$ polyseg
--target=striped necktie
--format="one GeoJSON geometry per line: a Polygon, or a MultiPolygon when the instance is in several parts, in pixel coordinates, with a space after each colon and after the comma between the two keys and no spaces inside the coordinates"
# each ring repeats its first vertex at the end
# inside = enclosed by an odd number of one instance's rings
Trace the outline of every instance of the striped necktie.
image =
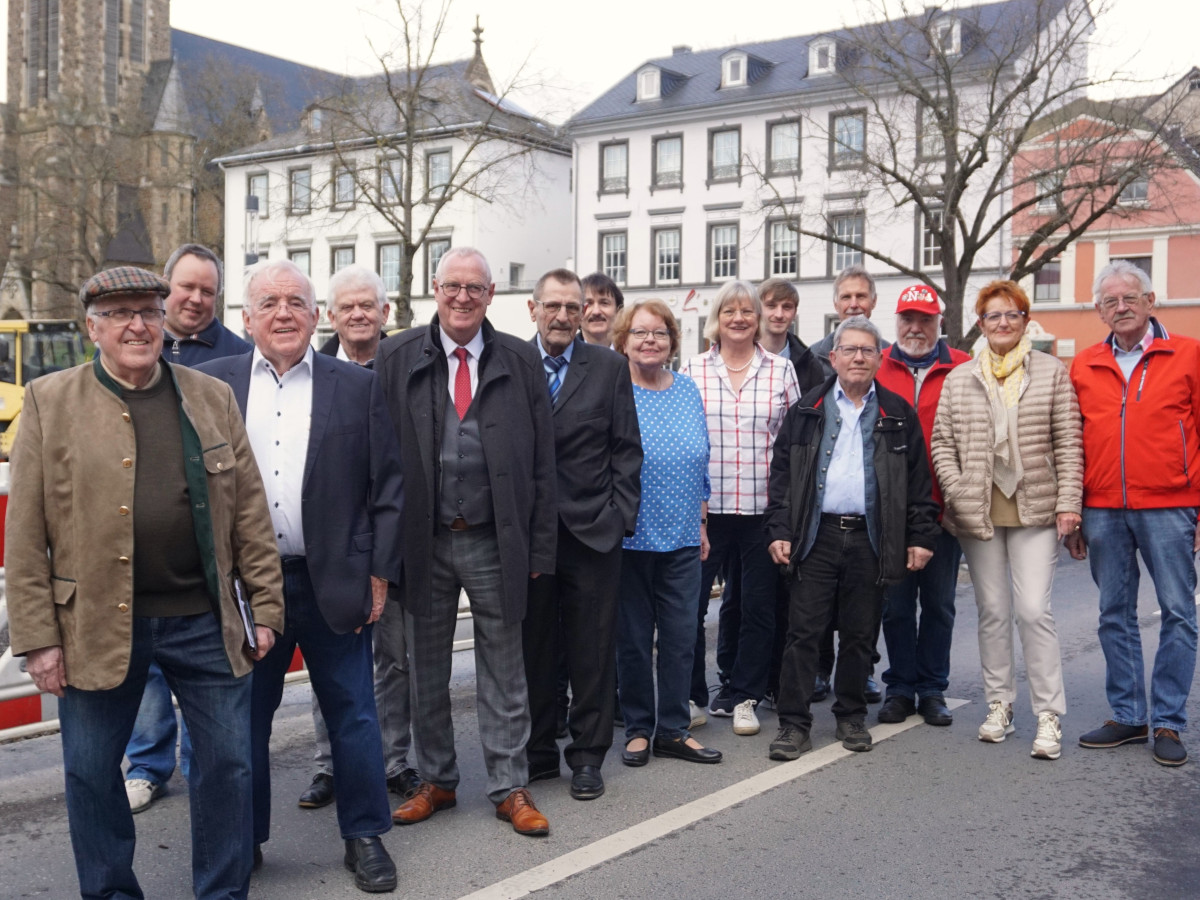
{"type": "Polygon", "coordinates": [[[543,360],[552,407],[560,390],[562,381],[560,370],[567,364],[567,360],[561,356],[545,356],[543,360]]]}

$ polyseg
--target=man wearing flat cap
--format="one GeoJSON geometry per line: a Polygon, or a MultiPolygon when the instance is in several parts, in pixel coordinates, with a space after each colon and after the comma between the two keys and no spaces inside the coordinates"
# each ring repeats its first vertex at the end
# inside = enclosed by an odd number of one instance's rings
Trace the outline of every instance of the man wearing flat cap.
{"type": "Polygon", "coordinates": [[[21,426],[12,455],[12,486],[8,506],[6,569],[12,652],[24,656],[37,688],[59,697],[68,818],[82,896],[142,898],[133,867],[135,831],[120,769],[151,662],[159,664],[181,707],[194,749],[190,780],[194,894],[198,898],[246,898],[252,864],[250,714],[252,661],[266,654],[283,625],[282,577],[265,494],[233,392],[217,380],[161,360],[167,282],[141,269],[120,266],[92,276],[80,289],[89,335],[100,351],[94,361],[33,381],[26,387],[21,426]],[[240,614],[239,593],[250,616],[240,614]]]}

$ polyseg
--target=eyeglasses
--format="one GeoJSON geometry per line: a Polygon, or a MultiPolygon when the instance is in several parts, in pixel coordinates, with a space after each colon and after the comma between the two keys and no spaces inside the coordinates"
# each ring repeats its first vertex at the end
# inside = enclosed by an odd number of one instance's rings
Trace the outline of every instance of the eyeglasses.
{"type": "Polygon", "coordinates": [[[465,289],[469,298],[473,300],[477,300],[483,297],[487,290],[487,285],[476,283],[462,284],[455,282],[446,282],[444,283],[439,283],[438,288],[447,298],[453,299],[457,297],[462,289],[465,289]]]}
{"type": "Polygon", "coordinates": [[[838,345],[836,349],[843,358],[848,359],[852,359],[861,353],[864,359],[870,361],[877,357],[881,351],[876,347],[870,346],[838,345]]]}
{"type": "Polygon", "coordinates": [[[721,318],[732,319],[737,317],[752,318],[757,318],[757,313],[754,309],[750,309],[727,307],[723,307],[720,312],[721,318]]]}
{"type": "Polygon", "coordinates": [[[1149,295],[1145,293],[1139,294],[1130,294],[1118,297],[1114,296],[1110,296],[1102,298],[1099,305],[1103,310],[1108,311],[1115,309],[1119,304],[1123,304],[1128,307],[1132,307],[1136,305],[1144,298],[1149,295]]]}
{"type": "Polygon", "coordinates": [[[649,337],[651,337],[658,341],[666,341],[670,339],[670,332],[665,329],[650,330],[642,328],[629,329],[628,335],[635,340],[644,340],[649,337]]]}
{"type": "Polygon", "coordinates": [[[285,305],[294,315],[301,315],[315,312],[315,304],[302,297],[292,297],[284,298],[269,296],[253,303],[252,307],[257,313],[266,314],[273,314],[281,305],[285,305]]]}
{"type": "Polygon", "coordinates": [[[1009,324],[1015,324],[1026,316],[1025,312],[1017,310],[1008,310],[985,313],[979,318],[991,325],[998,324],[1002,319],[1009,324]]]}
{"type": "Polygon", "coordinates": [[[545,313],[552,317],[556,317],[565,309],[568,316],[572,318],[580,316],[583,310],[583,305],[576,303],[565,303],[558,301],[545,301],[535,301],[542,307],[545,313]]]}
{"type": "Polygon", "coordinates": [[[143,323],[147,325],[160,325],[165,319],[165,309],[160,306],[140,309],[119,308],[105,311],[91,311],[93,316],[105,318],[117,325],[128,325],[135,316],[140,316],[143,323]]]}

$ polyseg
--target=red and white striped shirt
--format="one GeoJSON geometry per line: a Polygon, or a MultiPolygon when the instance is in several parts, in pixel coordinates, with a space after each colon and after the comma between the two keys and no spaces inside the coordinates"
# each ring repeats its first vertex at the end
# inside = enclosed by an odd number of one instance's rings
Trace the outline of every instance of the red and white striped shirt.
{"type": "Polygon", "coordinates": [[[680,370],[693,379],[700,391],[705,410],[711,446],[709,469],[712,488],[708,512],[716,514],[762,514],[767,504],[767,483],[775,437],[787,411],[801,395],[794,368],[789,361],[768,352],[756,343],[756,350],[740,390],[734,392],[728,371],[717,346],[687,361],[680,370]]]}

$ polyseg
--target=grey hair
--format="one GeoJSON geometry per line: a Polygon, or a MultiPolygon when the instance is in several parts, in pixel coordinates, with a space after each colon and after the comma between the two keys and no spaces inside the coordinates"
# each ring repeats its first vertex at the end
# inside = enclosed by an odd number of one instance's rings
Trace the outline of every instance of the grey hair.
{"type": "Polygon", "coordinates": [[[261,277],[278,272],[290,274],[299,278],[306,289],[307,296],[311,310],[316,313],[317,308],[315,289],[311,280],[295,263],[287,259],[272,260],[268,259],[254,264],[246,269],[244,279],[243,305],[248,309],[254,307],[251,295],[255,281],[261,277]]]}
{"type": "Polygon", "coordinates": [[[202,245],[194,243],[187,243],[176,249],[169,257],[164,268],[164,277],[170,281],[174,268],[184,256],[193,256],[212,263],[216,267],[217,279],[216,295],[221,296],[224,285],[224,278],[223,265],[219,257],[210,249],[202,245]]]}
{"type": "Polygon", "coordinates": [[[1112,277],[1120,277],[1128,280],[1132,279],[1137,281],[1143,294],[1147,294],[1153,291],[1151,278],[1143,269],[1124,259],[1119,259],[1108,263],[1097,275],[1092,288],[1093,302],[1099,305],[1103,282],[1112,277]]]}
{"type": "Polygon", "coordinates": [[[864,315],[856,315],[842,321],[837,328],[834,334],[833,346],[835,350],[840,344],[843,333],[848,330],[855,330],[869,333],[873,338],[877,349],[881,349],[883,339],[879,328],[864,315]]]}
{"type": "Polygon", "coordinates": [[[736,300],[743,299],[751,302],[758,320],[758,329],[755,336],[755,341],[760,340],[763,326],[763,307],[757,291],[748,281],[735,280],[724,283],[713,300],[704,329],[704,337],[711,342],[717,342],[719,331],[720,312],[727,305],[736,300]]]}
{"type": "Polygon", "coordinates": [[[873,301],[877,301],[877,291],[874,279],[862,265],[856,264],[843,269],[835,280],[833,288],[833,297],[836,302],[842,282],[851,278],[861,278],[867,281],[870,296],[873,301]]]}
{"type": "Polygon", "coordinates": [[[493,283],[492,273],[485,256],[477,249],[467,246],[459,246],[451,248],[444,253],[439,262],[435,275],[436,280],[440,283],[445,268],[452,259],[469,256],[477,259],[483,268],[488,286],[493,283]]]}
{"type": "Polygon", "coordinates": [[[331,309],[339,294],[344,291],[359,289],[365,289],[373,292],[381,308],[387,304],[386,289],[382,278],[375,272],[359,264],[355,264],[342,268],[331,277],[328,286],[328,297],[327,306],[331,309]]]}

